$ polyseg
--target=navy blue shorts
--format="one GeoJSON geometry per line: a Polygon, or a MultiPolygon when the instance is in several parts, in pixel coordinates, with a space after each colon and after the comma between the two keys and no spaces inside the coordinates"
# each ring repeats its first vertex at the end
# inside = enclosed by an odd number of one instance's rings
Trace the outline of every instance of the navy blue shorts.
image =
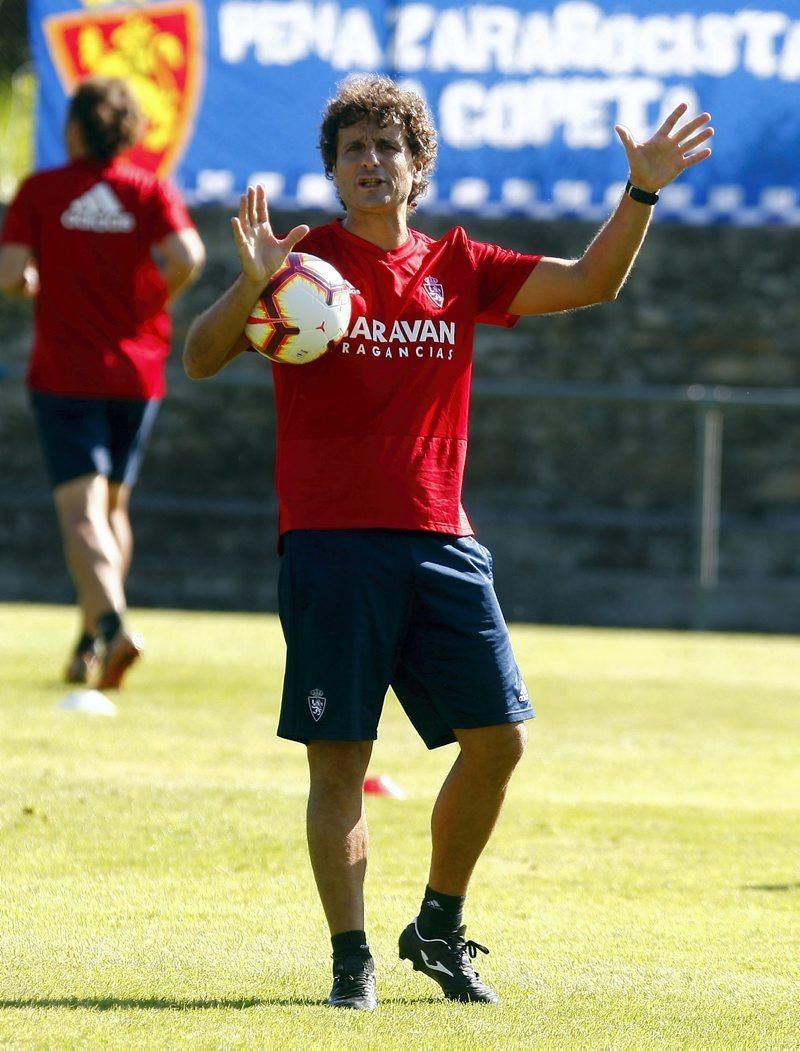
{"type": "Polygon", "coordinates": [[[455,741],[453,730],[483,727],[530,719],[534,713],[511,647],[508,631],[493,588],[491,554],[472,537],[459,537],[427,532],[369,529],[361,530],[295,530],[283,535],[278,605],[288,650],[278,736],[297,741],[322,740],[352,741],[375,740],[386,691],[391,686],[415,728],[429,749],[455,741]]]}
{"type": "Polygon", "coordinates": [[[160,404],[160,399],[140,400],[67,397],[31,391],[30,396],[49,477],[53,488],[79,477],[100,473],[113,482],[133,486],[137,480],[144,453],[160,404]]]}

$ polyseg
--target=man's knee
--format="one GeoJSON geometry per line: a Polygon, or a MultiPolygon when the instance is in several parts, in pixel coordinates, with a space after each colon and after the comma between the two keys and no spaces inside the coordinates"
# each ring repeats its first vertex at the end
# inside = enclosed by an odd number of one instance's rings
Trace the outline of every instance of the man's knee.
{"type": "Polygon", "coordinates": [[[527,744],[527,732],[524,722],[519,722],[469,730],[455,730],[462,756],[468,762],[479,765],[488,775],[492,774],[501,779],[509,777],[522,758],[527,744]]]}
{"type": "Polygon", "coordinates": [[[308,743],[307,751],[311,783],[313,788],[323,788],[330,792],[351,790],[356,785],[360,791],[372,752],[373,742],[369,741],[346,742],[317,740],[308,743]]]}
{"type": "Polygon", "coordinates": [[[95,474],[83,476],[61,484],[53,490],[53,497],[59,519],[64,527],[76,527],[81,523],[93,522],[105,516],[107,504],[107,483],[103,476],[95,474]]]}
{"type": "Polygon", "coordinates": [[[524,721],[503,726],[495,746],[498,764],[510,774],[522,759],[527,745],[528,736],[524,721]]]}

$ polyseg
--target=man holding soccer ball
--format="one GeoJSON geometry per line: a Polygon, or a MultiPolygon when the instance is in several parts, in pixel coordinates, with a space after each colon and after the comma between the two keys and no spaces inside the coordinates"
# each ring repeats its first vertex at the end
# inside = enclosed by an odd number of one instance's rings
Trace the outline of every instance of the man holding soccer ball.
{"type": "Polygon", "coordinates": [[[472,961],[486,947],[465,938],[462,913],[469,880],[499,815],[510,778],[526,747],[525,721],[534,715],[492,584],[491,555],[477,541],[461,504],[473,338],[476,322],[510,326],[521,316],[575,309],[616,298],[639,251],[660,189],[710,154],[708,113],[683,122],[686,106],[677,107],[648,141],[638,144],[624,126],[616,129],[627,156],[630,180],[616,210],[578,260],[527,255],[472,241],[461,227],[436,240],[407,226],[436,162],[436,133],[424,100],[380,75],[360,75],[346,79],[324,113],[320,142],[325,171],[335,183],[346,216],[316,229],[298,225],[281,239],[272,232],[263,187],[249,188],[231,225],[243,270],[230,289],[194,322],[183,353],[186,372],[195,379],[213,375],[249,346],[242,331],[263,288],[294,247],[327,260],[354,286],[348,335],[324,356],[304,367],[273,365],[278,416],[277,482],[281,540],[280,614],[288,647],[279,735],[306,744],[311,775],[307,819],[310,858],[334,946],[331,1006],[369,1010],[376,1006],[374,966],[365,935],[363,889],[368,843],[362,788],[385,694],[390,685],[428,748],[456,741],[460,750],[433,807],[430,873],[418,916],[400,935],[400,956],[440,984],[447,999],[495,1003],[499,997],[476,973],[472,961]]]}

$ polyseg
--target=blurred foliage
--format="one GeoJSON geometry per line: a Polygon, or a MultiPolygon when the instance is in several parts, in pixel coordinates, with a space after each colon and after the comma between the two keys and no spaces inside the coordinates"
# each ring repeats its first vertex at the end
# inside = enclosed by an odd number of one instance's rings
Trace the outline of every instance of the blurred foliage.
{"type": "Polygon", "coordinates": [[[36,92],[36,80],[31,66],[27,64],[18,69],[12,77],[0,79],[0,202],[5,203],[11,199],[21,179],[34,168],[34,116],[36,92]]]}
{"type": "Polygon", "coordinates": [[[29,61],[29,52],[27,26],[27,0],[0,0],[0,25],[2,29],[0,36],[0,78],[6,80],[18,67],[29,61]]]}
{"type": "Polygon", "coordinates": [[[0,201],[5,202],[12,196],[21,178],[32,169],[34,161],[33,133],[36,84],[30,57],[27,24],[27,0],[0,0],[0,23],[2,30],[0,37],[0,201]]]}

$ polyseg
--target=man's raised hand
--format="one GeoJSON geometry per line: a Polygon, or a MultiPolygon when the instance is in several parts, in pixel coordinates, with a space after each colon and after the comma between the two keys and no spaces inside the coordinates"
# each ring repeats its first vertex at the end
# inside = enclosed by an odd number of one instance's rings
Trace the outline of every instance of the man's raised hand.
{"type": "Polygon", "coordinates": [[[687,111],[687,104],[681,103],[670,114],[649,140],[639,145],[625,126],[617,125],[615,129],[625,149],[630,170],[630,180],[633,185],[647,191],[656,192],[671,182],[686,169],[706,159],[712,152],[711,147],[699,148],[713,136],[715,130],[707,124],[711,119],[710,114],[704,112],[683,124],[678,123],[687,111]]]}
{"type": "Polygon", "coordinates": [[[297,225],[282,239],[276,237],[271,228],[265,190],[262,185],[258,184],[254,187],[250,186],[240,199],[239,215],[231,219],[232,230],[239,255],[243,273],[250,282],[263,288],[278,269],[295,246],[309,231],[308,225],[297,225]]]}

